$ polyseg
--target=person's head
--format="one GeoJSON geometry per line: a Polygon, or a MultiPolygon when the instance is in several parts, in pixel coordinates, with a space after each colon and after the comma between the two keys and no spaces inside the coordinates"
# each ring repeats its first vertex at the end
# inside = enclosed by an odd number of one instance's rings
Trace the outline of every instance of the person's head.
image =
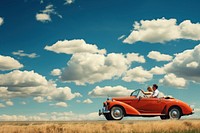
{"type": "Polygon", "coordinates": [[[153,89],[149,86],[147,89],[149,92],[153,92],[153,89]]]}
{"type": "Polygon", "coordinates": [[[152,87],[154,91],[159,87],[155,84],[153,84],[153,87],[152,87]]]}

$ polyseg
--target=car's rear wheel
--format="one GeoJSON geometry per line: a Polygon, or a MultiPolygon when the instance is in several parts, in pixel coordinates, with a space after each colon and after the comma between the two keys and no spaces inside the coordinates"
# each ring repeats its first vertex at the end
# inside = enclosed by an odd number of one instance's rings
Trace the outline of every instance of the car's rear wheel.
{"type": "Polygon", "coordinates": [[[172,119],[180,119],[181,117],[181,110],[180,109],[176,107],[172,107],[169,111],[169,118],[172,119]]]}
{"type": "Polygon", "coordinates": [[[123,108],[119,106],[115,106],[111,108],[111,110],[110,115],[112,120],[120,120],[124,117],[124,113],[125,113],[123,108]]]}

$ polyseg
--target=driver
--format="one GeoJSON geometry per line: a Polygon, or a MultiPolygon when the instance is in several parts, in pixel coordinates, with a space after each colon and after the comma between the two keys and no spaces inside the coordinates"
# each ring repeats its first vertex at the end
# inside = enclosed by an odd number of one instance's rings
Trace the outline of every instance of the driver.
{"type": "Polygon", "coordinates": [[[153,87],[153,93],[151,97],[152,98],[158,98],[159,94],[158,86],[155,84],[154,83],[152,89],[153,87]]]}

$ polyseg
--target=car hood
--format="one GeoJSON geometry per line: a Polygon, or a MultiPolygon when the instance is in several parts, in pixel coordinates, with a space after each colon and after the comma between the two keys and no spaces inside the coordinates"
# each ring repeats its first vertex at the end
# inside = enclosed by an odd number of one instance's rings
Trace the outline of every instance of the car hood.
{"type": "Polygon", "coordinates": [[[132,99],[136,97],[133,96],[128,96],[124,97],[113,97],[112,100],[121,101],[134,100],[132,99]]]}

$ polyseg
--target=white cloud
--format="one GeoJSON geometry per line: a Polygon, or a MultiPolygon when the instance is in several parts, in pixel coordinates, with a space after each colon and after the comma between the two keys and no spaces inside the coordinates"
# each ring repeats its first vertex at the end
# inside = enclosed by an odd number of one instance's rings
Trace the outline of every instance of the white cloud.
{"type": "Polygon", "coordinates": [[[4,22],[4,20],[1,16],[0,19],[0,27],[4,22]]]}
{"type": "Polygon", "coordinates": [[[89,96],[96,97],[108,97],[123,96],[129,96],[133,90],[130,90],[125,87],[121,86],[115,86],[111,87],[113,86],[108,86],[102,87],[96,86],[93,90],[88,93],[89,96]]]}
{"type": "Polygon", "coordinates": [[[47,115],[50,115],[50,120],[57,120],[55,121],[60,120],[68,120],[66,121],[72,120],[70,121],[76,120],[80,121],[85,120],[99,120],[106,119],[102,117],[104,116],[100,117],[98,114],[98,112],[94,112],[86,114],[78,114],[74,113],[71,111],[69,112],[51,112],[53,113],[47,115]]]}
{"type": "MultiPolygon", "coordinates": [[[[111,53],[107,55],[96,54],[86,53],[76,53],[78,54],[73,54],[70,60],[68,61],[67,66],[61,76],[61,80],[68,82],[74,82],[78,85],[84,85],[87,83],[93,84],[94,83],[109,79],[116,78],[120,77],[130,66],[132,62],[134,59],[127,58],[126,55],[121,54],[111,53]]],[[[137,58],[141,58],[140,57],[136,57],[137,62],[142,62],[137,58]]]]}
{"type": "Polygon", "coordinates": [[[85,99],[83,102],[83,103],[88,104],[90,104],[94,102],[92,100],[88,98],[89,99],[85,99]]]}
{"type": "Polygon", "coordinates": [[[165,54],[161,54],[160,52],[156,51],[152,51],[150,52],[149,52],[148,56],[147,54],[148,57],[157,61],[170,61],[174,58],[172,56],[165,54]]]}
{"type": "Polygon", "coordinates": [[[127,71],[126,72],[122,79],[123,80],[127,82],[135,81],[141,83],[148,81],[150,81],[152,79],[153,75],[154,74],[150,74],[152,73],[146,70],[144,70],[144,68],[140,66],[138,67],[136,67],[127,71]]]}
{"type": "Polygon", "coordinates": [[[200,55],[200,44],[196,46],[195,47],[194,49],[186,50],[181,53],[175,54],[175,58],[169,63],[164,66],[165,71],[168,73],[172,73],[179,77],[189,80],[197,82],[200,82],[200,63],[200,59],[199,61],[200,55]]]}
{"type": "Polygon", "coordinates": [[[118,37],[118,40],[120,40],[124,38],[126,36],[124,35],[120,35],[122,36],[118,37]]]}
{"type": "Polygon", "coordinates": [[[32,99],[39,103],[42,103],[46,101],[44,97],[38,96],[36,97],[35,97],[32,99]]]}
{"type": "Polygon", "coordinates": [[[50,106],[54,106],[63,107],[67,107],[68,106],[67,103],[63,102],[59,102],[55,104],[50,104],[50,106]]]}
{"type": "Polygon", "coordinates": [[[0,55],[0,70],[7,70],[18,69],[23,67],[23,65],[18,62],[18,61],[13,58],[9,56],[4,56],[0,55]]]}
{"type": "Polygon", "coordinates": [[[3,114],[1,115],[0,116],[0,120],[3,121],[35,121],[48,120],[44,118],[42,118],[39,116],[31,116],[17,115],[9,115],[3,114]]]}
{"type": "Polygon", "coordinates": [[[199,23],[193,24],[190,20],[186,20],[181,23],[178,26],[177,24],[177,20],[175,19],[168,19],[162,18],[160,19],[146,20],[142,20],[139,22],[136,21],[133,25],[133,30],[130,34],[130,35],[122,42],[131,44],[136,42],[139,41],[154,43],[165,43],[163,42],[179,39],[183,39],[200,40],[200,25],[199,23]]]}
{"type": "Polygon", "coordinates": [[[77,103],[81,103],[81,100],[76,100],[77,103]]]}
{"type": "Polygon", "coordinates": [[[36,16],[35,15],[37,21],[43,22],[47,22],[51,21],[51,14],[57,15],[58,17],[62,18],[62,16],[56,12],[52,4],[48,5],[47,5],[44,10],[41,10],[40,13],[37,13],[36,16]]]}
{"type": "Polygon", "coordinates": [[[32,87],[34,86],[47,85],[48,83],[45,78],[45,77],[42,76],[37,73],[36,73],[33,71],[23,71],[15,70],[11,72],[6,74],[0,74],[0,86],[13,87],[27,87],[32,86],[32,87]]]}
{"type": "Polygon", "coordinates": [[[24,101],[22,101],[21,104],[25,105],[28,104],[24,101]]]}
{"type": "Polygon", "coordinates": [[[185,87],[187,83],[187,81],[183,78],[178,77],[172,73],[165,75],[164,78],[159,80],[159,83],[163,84],[163,85],[176,87],[181,88],[185,87]]]}
{"type": "Polygon", "coordinates": [[[153,67],[150,71],[151,73],[157,75],[161,75],[166,73],[163,67],[160,67],[157,66],[153,67]]]}
{"type": "Polygon", "coordinates": [[[54,91],[49,92],[50,94],[49,93],[50,99],[53,99],[57,101],[61,101],[70,100],[76,97],[81,97],[82,95],[81,94],[76,92],[74,93],[72,93],[70,88],[68,87],[60,87],[53,90],[54,91]]]}
{"type": "Polygon", "coordinates": [[[49,14],[41,13],[37,13],[36,16],[36,20],[43,22],[47,22],[52,20],[51,19],[49,14]]]}
{"type": "Polygon", "coordinates": [[[6,105],[11,106],[13,106],[14,105],[12,101],[8,100],[10,101],[6,101],[6,105]]]}
{"type": "Polygon", "coordinates": [[[105,120],[105,119],[102,115],[101,118],[98,114],[98,112],[93,112],[86,114],[78,114],[74,113],[71,111],[67,112],[56,112],[44,113],[46,112],[35,114],[37,115],[13,115],[1,114],[0,117],[0,121],[75,121],[92,120],[105,120]]]}
{"type": "Polygon", "coordinates": [[[196,62],[194,60],[193,62],[186,64],[186,67],[195,68],[196,68],[200,65],[196,62]]]}
{"type": "Polygon", "coordinates": [[[144,56],[140,56],[139,53],[128,53],[127,55],[126,53],[127,60],[130,62],[134,62],[145,63],[146,62],[144,56]]]}
{"type": "Polygon", "coordinates": [[[0,108],[4,108],[6,106],[4,104],[0,103],[0,108]]]}
{"type": "Polygon", "coordinates": [[[62,75],[60,74],[62,73],[60,69],[54,69],[51,71],[51,75],[56,76],[62,75]]]}
{"type": "Polygon", "coordinates": [[[63,4],[68,4],[69,5],[75,2],[75,0],[63,0],[66,2],[63,4]]]}
{"type": "Polygon", "coordinates": [[[106,52],[106,50],[105,49],[101,49],[99,50],[97,46],[92,44],[88,44],[82,39],[73,39],[75,40],[70,40],[58,41],[54,44],[51,46],[45,46],[45,48],[43,49],[51,51],[58,53],[72,54],[79,53],[94,53],[105,54],[106,52]]]}
{"type": "Polygon", "coordinates": [[[56,87],[57,85],[51,82],[46,80],[46,78],[32,71],[22,71],[16,70],[6,74],[0,74],[0,98],[6,100],[17,97],[36,97],[33,99],[39,102],[44,101],[44,99],[50,101],[54,100],[55,101],[61,101],[70,100],[76,97],[80,97],[82,95],[78,92],[72,93],[70,88],[68,87],[56,87]]]}
{"type": "Polygon", "coordinates": [[[35,53],[32,53],[28,54],[23,52],[25,51],[21,50],[16,51],[18,52],[12,52],[13,55],[17,55],[22,57],[26,57],[33,58],[39,57],[40,56],[35,53]]]}

